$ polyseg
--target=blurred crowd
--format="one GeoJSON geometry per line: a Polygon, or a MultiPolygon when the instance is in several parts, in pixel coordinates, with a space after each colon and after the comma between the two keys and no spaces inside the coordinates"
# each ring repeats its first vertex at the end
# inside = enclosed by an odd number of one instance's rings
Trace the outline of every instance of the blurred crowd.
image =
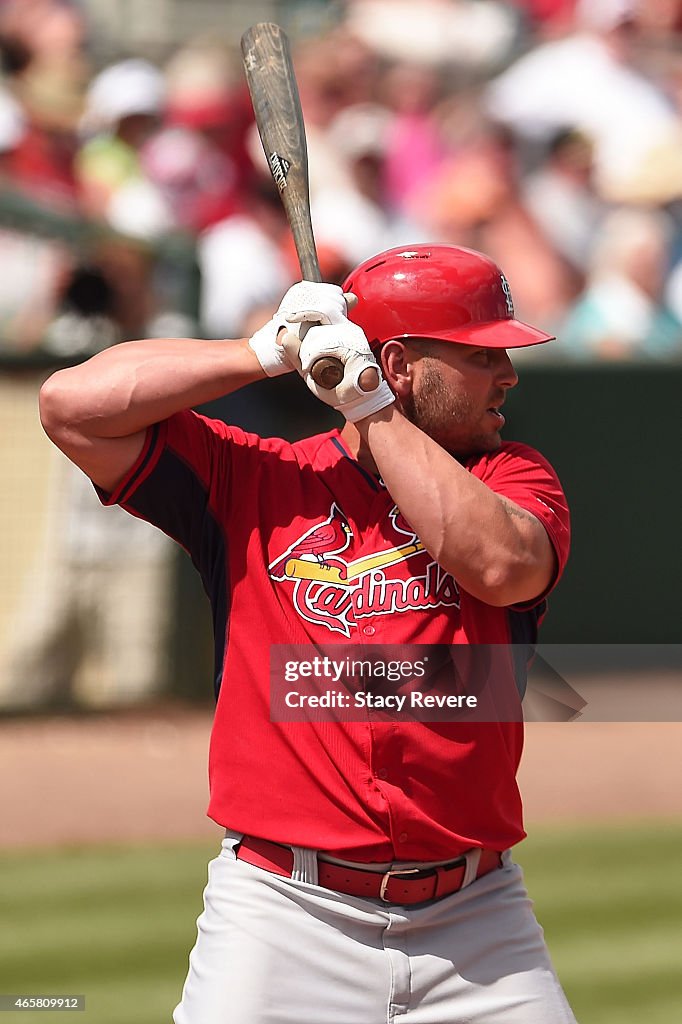
{"type": "MultiPolygon", "coordinates": [[[[680,358],[682,340],[682,0],[347,0],[323,32],[294,37],[294,56],[308,136],[313,220],[325,277],[337,281],[359,260],[393,244],[439,239],[479,248],[501,263],[510,281],[519,317],[558,333],[565,344],[528,356],[570,360],[680,358]]],[[[0,191],[18,191],[51,209],[88,218],[132,240],[128,246],[102,240],[76,257],[61,244],[0,227],[0,340],[19,349],[40,342],[62,353],[185,325],[162,316],[155,300],[152,249],[170,235],[184,233],[196,241],[201,280],[197,327],[206,337],[239,337],[258,324],[298,273],[292,242],[256,136],[236,39],[193,38],[153,63],[144,54],[126,55],[102,68],[94,66],[86,10],[72,0],[0,0],[0,191]],[[96,328],[79,335],[83,321],[96,328]]]]}

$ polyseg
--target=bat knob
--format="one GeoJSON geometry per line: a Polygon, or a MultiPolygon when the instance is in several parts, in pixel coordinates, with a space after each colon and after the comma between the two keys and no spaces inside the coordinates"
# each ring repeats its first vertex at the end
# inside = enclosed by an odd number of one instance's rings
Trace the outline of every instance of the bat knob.
{"type": "Polygon", "coordinates": [[[378,388],[380,381],[378,370],[371,366],[363,370],[359,377],[358,384],[360,388],[363,392],[370,392],[375,390],[378,388]]]}
{"type": "MultiPolygon", "coordinates": [[[[326,390],[331,390],[337,386],[343,378],[344,372],[344,365],[339,359],[332,357],[320,357],[313,365],[311,369],[311,375],[316,384],[326,390]]],[[[379,384],[379,373],[374,367],[369,367],[363,370],[358,381],[360,388],[363,392],[375,391],[379,384]]]]}
{"type": "Polygon", "coordinates": [[[311,375],[316,384],[320,387],[326,390],[331,390],[339,384],[343,378],[344,372],[344,367],[342,362],[338,358],[324,356],[316,360],[311,369],[311,375]]]}

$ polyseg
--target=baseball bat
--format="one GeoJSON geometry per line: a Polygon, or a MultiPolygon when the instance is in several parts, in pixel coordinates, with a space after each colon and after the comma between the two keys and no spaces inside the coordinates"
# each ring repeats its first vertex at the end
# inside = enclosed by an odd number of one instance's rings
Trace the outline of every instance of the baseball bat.
{"type": "MultiPolygon", "coordinates": [[[[272,23],[259,23],[245,31],[241,40],[243,62],[257,126],[269,167],[280,194],[294,240],[303,279],[320,283],[322,279],[311,223],[306,136],[299,95],[287,36],[279,25],[272,23]]],[[[343,378],[344,368],[340,360],[323,356],[312,365],[311,374],[317,384],[327,390],[334,388],[343,378]]]]}

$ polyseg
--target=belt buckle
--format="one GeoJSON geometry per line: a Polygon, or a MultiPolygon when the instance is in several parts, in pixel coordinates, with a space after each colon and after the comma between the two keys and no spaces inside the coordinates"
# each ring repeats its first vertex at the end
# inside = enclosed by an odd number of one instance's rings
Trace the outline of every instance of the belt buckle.
{"type": "Polygon", "coordinates": [[[391,868],[384,873],[382,878],[379,893],[379,898],[386,903],[390,902],[385,895],[387,887],[390,881],[391,877],[396,876],[420,873],[423,869],[417,868],[409,869],[391,868]]]}

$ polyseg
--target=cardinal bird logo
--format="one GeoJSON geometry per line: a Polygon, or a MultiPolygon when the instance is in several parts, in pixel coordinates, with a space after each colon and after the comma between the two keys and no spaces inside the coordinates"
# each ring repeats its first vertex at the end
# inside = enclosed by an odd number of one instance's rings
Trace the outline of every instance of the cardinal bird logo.
{"type": "Polygon", "coordinates": [[[345,563],[333,558],[348,548],[353,536],[352,531],[335,502],[331,508],[330,516],[326,521],[311,528],[304,535],[294,542],[284,554],[269,566],[269,574],[273,579],[282,580],[296,575],[291,568],[298,562],[309,562],[323,570],[336,569],[337,573],[345,569],[345,563]]]}

